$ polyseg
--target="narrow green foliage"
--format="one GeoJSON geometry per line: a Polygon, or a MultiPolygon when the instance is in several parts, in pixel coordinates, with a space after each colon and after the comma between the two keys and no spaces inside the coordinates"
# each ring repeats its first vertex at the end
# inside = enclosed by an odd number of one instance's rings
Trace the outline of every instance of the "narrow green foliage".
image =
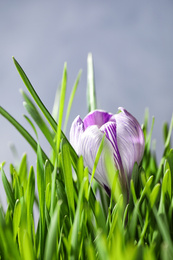
{"type": "Polygon", "coordinates": [[[55,121],[50,114],[39,97],[32,85],[24,71],[20,65],[14,57],[13,56],[13,60],[16,67],[25,85],[33,98],[40,109],[43,113],[50,124],[53,130],[56,132],[56,130],[57,126],[55,121]]]}
{"type": "Polygon", "coordinates": [[[53,140],[53,136],[45,122],[39,113],[35,106],[31,100],[26,94],[25,92],[21,90],[21,93],[24,99],[25,99],[24,106],[28,112],[34,120],[42,132],[49,143],[53,149],[55,149],[55,145],[53,140]]]}
{"type": "Polygon", "coordinates": [[[2,180],[3,184],[6,194],[7,198],[9,202],[9,204],[12,210],[14,209],[15,202],[14,195],[14,194],[11,187],[9,182],[4,172],[3,168],[1,168],[2,180]]]}
{"type": "Polygon", "coordinates": [[[27,221],[28,229],[28,233],[31,239],[32,237],[32,228],[33,220],[32,222],[33,214],[33,208],[35,196],[35,176],[33,167],[31,166],[29,173],[28,181],[27,186],[27,193],[26,197],[27,205],[27,221]]]}
{"type": "MultiPolygon", "coordinates": [[[[13,56],[13,60],[16,67],[25,85],[33,98],[45,117],[49,123],[51,127],[56,134],[57,130],[58,125],[47,109],[44,105],[37,93],[33,87],[27,76],[22,68],[15,58],[13,56]]],[[[24,132],[24,129],[10,116],[7,113],[1,106],[0,109],[0,113],[12,123],[17,129],[26,139],[28,141],[29,139],[29,142],[36,152],[37,149],[35,143],[32,139],[30,135],[29,136],[25,130],[24,132]]],[[[58,128],[60,128],[58,131],[61,132],[62,137],[66,139],[70,148],[70,152],[75,165],[77,158],[77,156],[74,150],[67,139],[63,132],[61,131],[61,127],[58,128]]],[[[65,95],[66,81],[66,63],[65,65],[62,83],[62,88],[61,93],[62,91],[62,95],[65,95]]],[[[61,113],[60,111],[60,116],[62,116],[62,113],[64,105],[62,103],[61,113]]],[[[61,122],[62,118],[58,120],[61,122]]]]}
{"type": "Polygon", "coordinates": [[[57,133],[57,153],[59,153],[60,144],[61,140],[61,130],[63,117],[64,107],[66,91],[67,79],[67,65],[65,62],[64,68],[62,80],[61,89],[60,101],[59,112],[58,126],[57,133]]]}
{"type": "Polygon", "coordinates": [[[173,128],[173,114],[172,117],[169,130],[167,134],[167,137],[165,141],[165,148],[164,155],[167,151],[169,147],[170,149],[170,141],[173,128]]]}
{"type": "Polygon", "coordinates": [[[66,131],[67,125],[71,109],[72,105],[76,92],[78,86],[82,71],[80,70],[78,74],[77,78],[73,87],[69,100],[66,114],[64,126],[63,130],[64,128],[64,134],[66,131]]]}
{"type": "Polygon", "coordinates": [[[92,54],[90,53],[88,54],[87,65],[87,70],[88,68],[87,77],[87,96],[88,110],[89,112],[95,110],[97,106],[96,103],[96,95],[95,90],[94,73],[93,63],[92,54]]]}
{"type": "Polygon", "coordinates": [[[37,182],[39,201],[39,210],[40,214],[39,231],[40,249],[40,259],[44,258],[43,257],[44,249],[45,237],[44,239],[45,229],[45,178],[43,164],[42,156],[41,151],[39,144],[38,143],[37,160],[37,182]]]}
{"type": "Polygon", "coordinates": [[[53,214],[48,232],[47,238],[46,241],[44,257],[45,260],[49,259],[53,259],[53,257],[56,257],[58,252],[57,253],[58,236],[58,227],[59,223],[60,211],[61,202],[58,202],[53,214]]]}
{"type": "MultiPolygon", "coordinates": [[[[145,114],[143,129],[145,141],[145,150],[141,165],[135,163],[130,181],[124,176],[120,176],[118,171],[116,171],[109,153],[105,150],[105,166],[107,170],[107,179],[110,189],[109,196],[99,184],[95,182],[94,177],[101,154],[103,152],[105,136],[103,136],[90,177],[88,169],[84,164],[84,159],[78,156],[61,130],[63,121],[65,96],[67,83],[67,69],[65,64],[58,99],[58,104],[54,105],[53,117],[43,104],[20,65],[14,58],[15,64],[35,103],[22,91],[26,109],[31,117],[25,116],[35,133],[37,141],[5,110],[0,106],[0,114],[10,122],[28,142],[37,154],[37,167],[28,167],[27,154],[23,155],[20,163],[16,166],[10,164],[9,174],[6,174],[5,163],[0,164],[2,182],[7,200],[7,206],[5,210],[0,204],[0,259],[23,259],[27,260],[32,259],[84,259],[122,260],[126,259],[133,260],[154,260],[158,259],[167,260],[173,260],[173,149],[171,149],[171,136],[173,125],[173,117],[169,127],[166,123],[163,128],[164,145],[163,157],[158,165],[155,150],[151,148],[154,123],[154,118],[150,129],[148,129],[149,113],[145,114]],[[38,142],[39,138],[36,126],[41,130],[50,145],[50,159],[44,152],[38,142]],[[55,120],[58,114],[58,125],[55,120]],[[44,116],[40,115],[40,109],[44,116]]],[[[88,54],[88,108],[90,112],[96,108],[96,101],[92,55],[88,54]]],[[[76,80],[70,96],[64,125],[65,130],[81,73],[80,71],[76,80]]]]}
{"type": "Polygon", "coordinates": [[[98,162],[100,158],[100,156],[102,152],[105,138],[105,135],[103,135],[103,137],[98,149],[94,163],[93,169],[91,175],[91,179],[90,183],[88,197],[89,195],[91,186],[94,176],[98,163],[98,162]]]}
{"type": "MultiPolygon", "coordinates": [[[[19,124],[7,111],[1,107],[0,108],[0,114],[6,118],[18,131],[26,140],[31,146],[36,153],[37,149],[37,143],[34,139],[28,132],[29,131],[25,131],[27,130],[19,124]]],[[[43,160],[44,160],[48,159],[49,160],[46,154],[45,154],[43,150],[42,149],[43,160]]]]}
{"type": "Polygon", "coordinates": [[[66,143],[65,139],[63,139],[62,144],[62,159],[64,175],[65,183],[66,192],[68,201],[68,203],[70,210],[72,218],[73,218],[75,210],[74,205],[74,190],[72,177],[72,173],[71,160],[70,160],[68,144],[66,143]]]}

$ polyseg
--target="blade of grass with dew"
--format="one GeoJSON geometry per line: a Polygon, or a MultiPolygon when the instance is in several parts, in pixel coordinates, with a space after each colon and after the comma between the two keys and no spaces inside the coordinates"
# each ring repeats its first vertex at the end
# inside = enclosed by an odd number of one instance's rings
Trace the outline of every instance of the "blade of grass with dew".
{"type": "Polygon", "coordinates": [[[79,82],[79,79],[80,81],[82,71],[80,70],[78,74],[77,78],[73,87],[69,100],[66,114],[64,126],[63,131],[65,134],[66,130],[68,121],[72,105],[74,98],[79,82]]]}
{"type": "Polygon", "coordinates": [[[90,53],[88,54],[87,65],[87,96],[88,110],[89,112],[95,110],[97,106],[96,103],[96,98],[94,76],[94,72],[93,61],[92,54],[90,53]]]}

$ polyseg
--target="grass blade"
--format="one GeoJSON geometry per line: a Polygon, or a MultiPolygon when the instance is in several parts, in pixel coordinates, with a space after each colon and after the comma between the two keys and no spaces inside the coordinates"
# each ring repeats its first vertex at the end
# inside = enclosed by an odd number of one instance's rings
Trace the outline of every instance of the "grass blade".
{"type": "Polygon", "coordinates": [[[65,62],[63,73],[61,88],[61,94],[60,98],[59,115],[58,123],[57,134],[57,153],[59,153],[59,149],[61,140],[61,132],[62,134],[61,130],[63,115],[65,99],[66,90],[67,80],[67,65],[65,62]]]}
{"type": "Polygon", "coordinates": [[[50,227],[48,232],[48,236],[47,237],[45,247],[44,258],[45,260],[50,259],[56,259],[52,257],[56,257],[58,241],[58,228],[60,217],[60,210],[61,202],[58,202],[52,217],[51,220],[50,227]]]}
{"type": "Polygon", "coordinates": [[[72,175],[71,160],[70,160],[68,144],[67,144],[65,139],[63,139],[62,144],[62,161],[63,165],[64,173],[65,184],[67,197],[70,211],[72,215],[72,220],[73,218],[75,213],[74,200],[74,191],[72,175]]]}
{"type": "MultiPolygon", "coordinates": [[[[18,131],[26,140],[31,146],[36,153],[37,151],[37,143],[34,139],[28,132],[28,131],[17,122],[6,110],[1,107],[0,108],[0,114],[6,118],[18,131]]],[[[48,160],[49,162],[49,160],[47,156],[41,148],[42,152],[43,159],[44,161],[48,160]]]]}
{"type": "Polygon", "coordinates": [[[66,115],[65,120],[64,127],[63,129],[65,134],[66,130],[66,129],[70,113],[72,105],[76,91],[78,86],[82,71],[80,70],[79,72],[76,80],[72,90],[68,104],[66,115]]]}
{"type": "Polygon", "coordinates": [[[24,106],[28,112],[34,120],[38,126],[49,143],[53,149],[55,149],[55,145],[53,141],[53,136],[45,122],[42,118],[40,114],[30,99],[26,94],[25,92],[21,90],[21,93],[24,99],[25,99],[24,106]]]}
{"type": "MultiPolygon", "coordinates": [[[[54,131],[56,134],[57,130],[57,126],[59,128],[56,122],[49,112],[46,108],[41,100],[33,87],[27,76],[20,65],[14,57],[13,56],[13,60],[16,67],[24,83],[31,95],[42,112],[47,120],[54,131]]],[[[73,161],[73,166],[75,167],[78,157],[76,153],[66,137],[62,131],[62,130],[59,129],[59,132],[61,132],[61,136],[66,139],[67,142],[70,148],[71,157],[73,161]]],[[[0,112],[1,114],[1,109],[0,112]]],[[[43,156],[44,158],[44,153],[43,156]]]]}
{"type": "Polygon", "coordinates": [[[6,176],[2,167],[1,166],[2,180],[3,184],[6,194],[7,197],[10,205],[11,209],[14,210],[15,200],[13,192],[10,184],[6,176]]]}
{"type": "Polygon", "coordinates": [[[87,79],[87,94],[88,110],[89,112],[96,109],[97,105],[96,104],[96,96],[95,89],[94,76],[94,72],[93,63],[92,54],[90,53],[88,54],[87,65],[88,72],[87,79]]]}
{"type": "Polygon", "coordinates": [[[16,67],[25,85],[33,98],[40,109],[43,113],[46,118],[50,124],[53,130],[56,132],[57,126],[56,122],[55,121],[49,112],[46,108],[36,92],[32,85],[27,76],[20,65],[14,57],[13,56],[13,60],[16,67]]]}

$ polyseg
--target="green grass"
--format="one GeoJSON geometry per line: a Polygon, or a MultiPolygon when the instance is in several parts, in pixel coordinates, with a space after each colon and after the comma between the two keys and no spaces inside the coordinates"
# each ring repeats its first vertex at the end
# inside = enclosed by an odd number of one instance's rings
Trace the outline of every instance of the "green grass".
{"type": "MultiPolygon", "coordinates": [[[[173,117],[169,127],[166,123],[163,128],[163,132],[165,145],[162,159],[158,165],[155,153],[151,151],[152,130],[154,125],[154,118],[150,131],[148,127],[148,111],[145,115],[143,129],[145,140],[145,150],[143,159],[140,166],[134,165],[129,191],[129,201],[122,193],[118,176],[107,157],[108,176],[112,184],[112,192],[110,198],[93,178],[102,148],[102,142],[97,154],[90,182],[88,169],[83,166],[83,157],[78,157],[62,130],[62,124],[64,112],[64,104],[67,82],[67,64],[64,65],[60,95],[56,100],[60,100],[58,112],[54,109],[54,115],[58,115],[57,122],[45,107],[19,63],[13,58],[16,67],[30,94],[31,98],[22,90],[21,92],[24,99],[24,105],[29,115],[25,117],[34,130],[36,139],[4,109],[0,106],[0,113],[5,118],[15,127],[31,146],[37,155],[37,164],[35,169],[28,165],[26,153],[17,168],[11,164],[9,170],[10,176],[8,180],[4,171],[4,162],[0,166],[1,176],[7,200],[7,211],[0,205],[0,259],[104,259],[129,259],[144,259],[148,260],[161,259],[173,259],[173,151],[170,143],[173,124],[173,117]],[[51,147],[51,156],[46,155],[38,141],[37,127],[41,130],[51,147]],[[38,224],[34,221],[34,204],[39,211],[38,224]]],[[[90,111],[96,108],[96,102],[92,56],[89,53],[88,62],[88,74],[87,95],[88,110],[90,111]]],[[[73,101],[80,77],[80,70],[70,96],[65,118],[64,131],[66,129],[73,101]]]]}

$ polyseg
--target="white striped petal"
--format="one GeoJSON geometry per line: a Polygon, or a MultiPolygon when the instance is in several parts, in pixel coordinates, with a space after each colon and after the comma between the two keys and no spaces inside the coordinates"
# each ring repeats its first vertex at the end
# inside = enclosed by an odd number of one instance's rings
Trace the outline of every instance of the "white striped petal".
{"type": "MultiPolygon", "coordinates": [[[[96,125],[91,125],[93,126],[89,126],[81,136],[80,142],[78,148],[79,155],[82,155],[84,159],[84,165],[89,167],[88,168],[90,173],[91,173],[93,168],[96,156],[97,153],[104,134],[102,133],[96,125]]],[[[113,147],[110,142],[106,137],[104,141],[104,146],[101,154],[99,160],[94,177],[102,186],[106,186],[109,187],[108,183],[106,170],[105,165],[105,151],[109,150],[112,155],[112,161],[114,161],[113,155],[114,151],[113,147]]]]}
{"type": "Polygon", "coordinates": [[[79,145],[81,137],[81,135],[82,135],[84,131],[84,127],[82,119],[81,120],[80,116],[77,116],[73,122],[70,130],[70,142],[73,147],[78,155],[79,155],[79,145]]]}
{"type": "Polygon", "coordinates": [[[144,138],[142,130],[137,120],[128,112],[123,108],[119,108],[122,112],[113,116],[110,120],[116,121],[117,129],[117,139],[118,149],[121,157],[124,170],[128,178],[130,179],[133,168],[135,161],[139,164],[142,158],[144,151],[144,138]]]}

